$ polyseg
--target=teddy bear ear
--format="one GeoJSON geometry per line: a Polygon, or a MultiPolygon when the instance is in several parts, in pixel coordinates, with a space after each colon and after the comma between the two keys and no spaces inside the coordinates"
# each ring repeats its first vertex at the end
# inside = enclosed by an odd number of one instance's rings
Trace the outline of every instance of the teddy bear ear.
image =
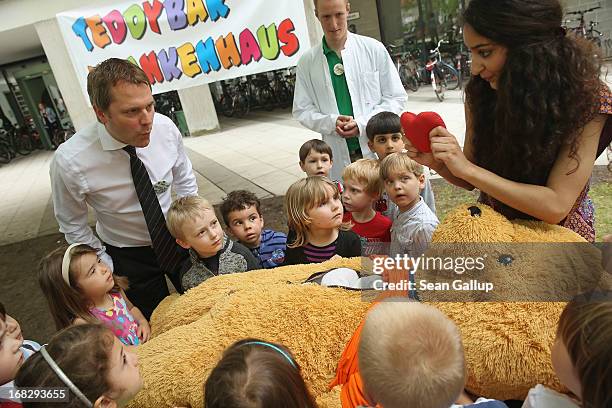
{"type": "Polygon", "coordinates": [[[481,203],[476,204],[471,203],[461,205],[448,213],[444,219],[438,226],[435,231],[432,238],[432,243],[489,242],[515,242],[515,229],[513,224],[506,218],[502,215],[496,212],[490,207],[481,203]]]}
{"type": "Polygon", "coordinates": [[[470,216],[475,217],[480,217],[482,213],[482,212],[478,206],[470,206],[468,209],[469,213],[470,211],[470,216]]]}

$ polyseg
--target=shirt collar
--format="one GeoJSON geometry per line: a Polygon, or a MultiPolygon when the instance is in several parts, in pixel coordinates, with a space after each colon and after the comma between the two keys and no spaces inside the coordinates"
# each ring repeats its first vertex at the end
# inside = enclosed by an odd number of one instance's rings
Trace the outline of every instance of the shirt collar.
{"type": "Polygon", "coordinates": [[[334,52],[333,50],[329,48],[326,41],[325,36],[323,36],[322,45],[324,55],[327,55],[334,52]]]}
{"type": "MultiPolygon", "coordinates": [[[[324,55],[328,55],[330,53],[335,53],[335,51],[330,48],[329,47],[326,41],[325,36],[323,36],[322,43],[322,47],[324,55]]],[[[344,50],[343,51],[347,50],[352,42],[354,34],[349,31],[347,34],[347,39],[344,46],[344,50]]]]}
{"type": "Polygon", "coordinates": [[[413,216],[420,208],[424,203],[423,199],[420,195],[419,197],[419,200],[413,207],[406,211],[402,213],[401,214],[409,218],[413,216]]]}
{"type": "Polygon", "coordinates": [[[124,143],[117,140],[113,137],[110,134],[107,130],[104,125],[98,122],[97,125],[98,134],[103,150],[107,151],[118,150],[128,145],[124,143]]]}

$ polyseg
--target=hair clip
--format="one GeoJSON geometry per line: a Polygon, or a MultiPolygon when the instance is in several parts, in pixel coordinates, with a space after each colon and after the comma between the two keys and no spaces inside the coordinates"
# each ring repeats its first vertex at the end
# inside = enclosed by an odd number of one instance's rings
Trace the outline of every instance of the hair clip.
{"type": "Polygon", "coordinates": [[[39,350],[43,358],[59,378],[87,407],[91,408],[93,405],[91,402],[79,389],[69,378],[61,369],[49,354],[46,350],[46,345],[43,345],[40,350],[39,350]]]}
{"type": "Polygon", "coordinates": [[[72,286],[70,285],[69,274],[69,267],[70,265],[72,252],[73,248],[77,247],[78,246],[83,244],[79,243],[72,243],[66,250],[63,257],[62,264],[62,275],[63,279],[68,286],[72,286]]]}
{"type": "Polygon", "coordinates": [[[240,346],[249,345],[260,345],[271,348],[274,350],[278,352],[286,358],[293,367],[297,369],[297,367],[292,358],[284,351],[278,347],[272,344],[266,342],[258,341],[250,341],[252,342],[247,342],[240,345],[240,346]]]}

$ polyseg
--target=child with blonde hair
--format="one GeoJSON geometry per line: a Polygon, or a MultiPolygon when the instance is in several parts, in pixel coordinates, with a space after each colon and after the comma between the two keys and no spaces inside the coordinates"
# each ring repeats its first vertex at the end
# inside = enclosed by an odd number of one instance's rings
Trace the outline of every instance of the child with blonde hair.
{"type": "Polygon", "coordinates": [[[378,404],[385,408],[402,408],[406,407],[435,408],[461,407],[456,402],[469,403],[463,406],[478,405],[478,408],[491,407],[507,407],[503,402],[481,398],[474,405],[464,392],[466,369],[461,335],[457,326],[445,315],[433,306],[402,299],[389,299],[374,306],[368,313],[360,335],[358,355],[359,372],[363,381],[366,396],[371,406],[378,404]]]}
{"type": "Polygon", "coordinates": [[[335,183],[324,177],[318,176],[313,176],[298,181],[290,186],[285,196],[285,206],[290,234],[289,235],[285,261],[285,265],[323,262],[336,255],[344,257],[353,257],[361,255],[361,243],[358,235],[351,231],[349,226],[343,223],[343,209],[338,189],[335,183]]]}
{"type": "Polygon", "coordinates": [[[433,233],[439,222],[437,217],[425,203],[423,199],[419,194],[425,184],[425,177],[423,173],[423,166],[419,164],[403,153],[391,153],[380,164],[380,174],[383,181],[387,195],[398,206],[398,214],[394,220],[391,229],[391,235],[390,256],[405,255],[417,257],[423,254],[430,244],[433,233]]]}
{"type": "Polygon", "coordinates": [[[100,324],[84,324],[66,328],[58,333],[38,352],[28,359],[21,367],[15,379],[15,386],[20,387],[43,389],[58,388],[63,390],[65,398],[57,401],[33,402],[23,402],[23,408],[43,406],[49,408],[64,407],[87,408],[125,407],[144,385],[138,366],[138,357],[127,349],[113,334],[110,330],[100,324]]]}
{"type": "Polygon", "coordinates": [[[562,384],[569,389],[576,399],[549,389],[540,384],[530,390],[522,408],[571,408],[582,407],[587,408],[612,407],[612,296],[608,294],[592,294],[590,299],[585,296],[577,297],[567,304],[560,317],[555,341],[551,350],[551,356],[553,368],[562,384]]]}
{"type": "Polygon", "coordinates": [[[290,351],[285,346],[257,339],[244,339],[233,344],[224,351],[223,356],[211,372],[205,384],[205,408],[249,407],[254,408],[282,407],[287,408],[316,408],[316,403],[301,375],[300,368],[290,351]]]}
{"type": "Polygon", "coordinates": [[[342,194],[342,200],[345,210],[344,221],[351,223],[353,231],[359,235],[368,247],[379,247],[381,243],[390,242],[390,229],[393,222],[374,209],[374,202],[379,199],[383,186],[380,176],[378,160],[372,159],[360,159],[344,168],[342,176],[344,185],[344,190],[342,194]]]}
{"type": "Polygon", "coordinates": [[[137,345],[148,340],[150,333],[149,324],[139,309],[130,302],[124,291],[127,287],[127,281],[125,277],[114,276],[112,270],[100,259],[95,249],[87,245],[75,243],[65,248],[59,248],[46,256],[42,261],[39,276],[39,284],[46,298],[57,329],[59,330],[74,324],[93,323],[103,323],[126,345],[137,345]]]}
{"type": "Polygon", "coordinates": [[[224,232],[213,208],[207,200],[198,196],[186,196],[178,199],[173,202],[167,214],[167,222],[168,230],[180,246],[189,250],[191,261],[191,267],[181,272],[180,281],[184,291],[195,287],[211,277],[223,274],[236,273],[260,269],[259,262],[250,251],[243,245],[230,239],[224,232]]]}

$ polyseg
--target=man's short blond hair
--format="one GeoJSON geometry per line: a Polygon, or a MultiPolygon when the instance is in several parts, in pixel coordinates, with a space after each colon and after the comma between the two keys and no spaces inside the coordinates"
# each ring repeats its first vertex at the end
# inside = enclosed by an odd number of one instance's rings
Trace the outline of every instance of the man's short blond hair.
{"type": "MultiPolygon", "coordinates": [[[[316,12],[318,4],[318,1],[326,1],[324,0],[313,0],[315,11],[316,12]]],[[[345,0],[345,3],[348,4],[349,2],[349,0],[345,0]]]]}
{"type": "Polygon", "coordinates": [[[349,180],[352,180],[365,186],[365,192],[371,195],[377,195],[381,194],[383,186],[382,180],[380,176],[379,165],[378,161],[375,159],[360,159],[345,167],[342,174],[342,178],[345,183],[349,180]]]}
{"type": "Polygon", "coordinates": [[[436,308],[420,303],[394,299],[379,303],[368,314],[361,334],[358,354],[359,368],[367,394],[378,404],[386,408],[418,407],[423,408],[447,408],[456,401],[464,387],[465,381],[465,364],[463,347],[459,330],[451,320],[436,308]]]}
{"type": "Polygon", "coordinates": [[[406,153],[392,153],[383,159],[380,164],[380,176],[383,181],[388,180],[391,174],[395,174],[403,172],[408,172],[413,173],[417,178],[424,174],[423,166],[410,158],[406,153]]]}
{"type": "Polygon", "coordinates": [[[176,199],[171,205],[167,214],[167,226],[170,233],[174,238],[180,239],[184,239],[183,226],[186,221],[190,221],[202,216],[202,212],[209,210],[214,211],[213,207],[205,198],[198,196],[187,196],[176,199]]]}

